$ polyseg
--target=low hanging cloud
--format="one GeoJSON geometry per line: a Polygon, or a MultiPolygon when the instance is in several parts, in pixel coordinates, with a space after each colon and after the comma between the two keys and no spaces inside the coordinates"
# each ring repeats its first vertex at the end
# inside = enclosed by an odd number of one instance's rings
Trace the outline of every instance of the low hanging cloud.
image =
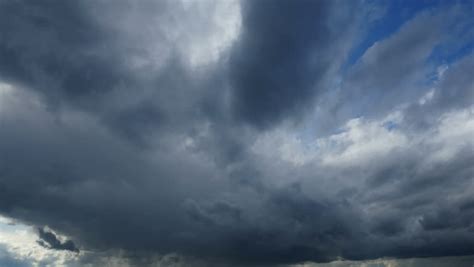
{"type": "Polygon", "coordinates": [[[79,253],[79,249],[76,246],[73,241],[69,240],[62,241],[58,239],[57,235],[53,232],[48,230],[45,228],[38,228],[38,232],[39,238],[37,241],[37,243],[44,247],[57,250],[65,250],[79,253]]]}
{"type": "MultiPolygon", "coordinates": [[[[26,238],[35,245],[30,250],[69,253],[62,264],[69,266],[114,264],[120,266],[278,266],[339,260],[372,260],[365,263],[391,266],[389,261],[373,259],[390,257],[401,264],[409,257],[453,257],[474,254],[473,222],[474,113],[472,40],[472,3],[444,4],[423,9],[407,19],[389,36],[378,37],[353,64],[347,62],[354,48],[373,23],[384,23],[384,16],[373,19],[374,4],[369,1],[257,1],[138,1],[58,2],[0,1],[0,213],[39,230],[26,238]],[[439,55],[456,55],[439,62],[439,55]]],[[[14,235],[5,234],[5,261],[28,267],[28,253],[16,249],[14,235]]]]}

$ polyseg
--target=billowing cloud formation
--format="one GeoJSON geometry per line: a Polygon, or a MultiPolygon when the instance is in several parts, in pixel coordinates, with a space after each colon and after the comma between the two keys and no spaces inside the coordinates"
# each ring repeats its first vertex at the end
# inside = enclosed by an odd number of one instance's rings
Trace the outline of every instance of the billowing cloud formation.
{"type": "Polygon", "coordinates": [[[469,3],[426,7],[401,21],[391,35],[375,38],[352,64],[349,59],[372,23],[384,24],[391,15],[391,4],[364,2],[311,1],[144,1],[52,2],[10,1],[0,2],[0,213],[39,228],[39,237],[47,247],[72,251],[79,249],[85,263],[116,258],[128,265],[174,264],[216,266],[293,264],[305,261],[327,262],[338,259],[364,260],[385,257],[436,257],[474,254],[473,222],[474,124],[474,81],[471,73],[474,63],[473,5],[469,3]],[[54,233],[42,230],[45,225],[72,241],[60,241],[54,233]],[[387,10],[385,16],[374,16],[373,10],[387,10]]]}

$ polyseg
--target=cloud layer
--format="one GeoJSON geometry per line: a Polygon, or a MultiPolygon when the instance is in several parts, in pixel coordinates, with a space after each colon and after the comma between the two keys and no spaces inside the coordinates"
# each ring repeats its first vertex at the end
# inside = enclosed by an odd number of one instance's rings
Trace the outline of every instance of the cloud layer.
{"type": "Polygon", "coordinates": [[[385,257],[436,257],[474,254],[474,183],[474,79],[471,74],[474,64],[473,4],[466,3],[429,6],[400,22],[397,31],[370,44],[353,64],[348,61],[369,27],[391,16],[389,3],[267,0],[261,1],[137,1],[60,2],[0,1],[0,213],[39,229],[40,243],[49,248],[81,252],[85,262],[117,253],[128,264],[142,265],[184,257],[197,264],[259,265],[292,264],[307,261],[327,262],[339,259],[361,260],[385,257]],[[373,10],[388,10],[374,17],[373,10]]]}

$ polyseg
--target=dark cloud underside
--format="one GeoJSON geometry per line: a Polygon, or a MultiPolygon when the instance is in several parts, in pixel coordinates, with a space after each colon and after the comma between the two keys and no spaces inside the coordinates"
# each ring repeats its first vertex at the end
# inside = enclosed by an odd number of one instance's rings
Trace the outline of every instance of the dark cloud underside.
{"type": "Polygon", "coordinates": [[[345,10],[356,7],[356,3],[346,3],[352,7],[340,7],[336,2],[318,1],[279,1],[244,1],[242,9],[243,22],[241,36],[232,49],[230,61],[230,81],[234,89],[234,108],[237,117],[259,128],[265,128],[289,116],[298,115],[311,103],[321,90],[325,90],[323,80],[337,60],[340,45],[338,41],[344,41],[350,27],[344,29],[337,27],[338,23],[345,24],[354,21],[354,14],[345,10]]]}
{"type": "MultiPolygon", "coordinates": [[[[39,228],[39,245],[56,250],[119,254],[138,266],[160,261],[174,264],[178,255],[195,260],[195,264],[266,266],[312,261],[326,262],[342,258],[361,260],[383,257],[430,257],[474,254],[474,211],[473,186],[474,164],[473,59],[469,29],[474,9],[471,4],[445,5],[420,11],[393,33],[371,45],[353,65],[346,62],[352,47],[361,42],[360,36],[373,21],[374,4],[370,1],[349,1],[272,0],[232,2],[124,1],[73,2],[67,1],[0,1],[0,213],[39,228]],[[436,62],[436,52],[440,49],[454,48],[459,55],[453,62],[436,62]],[[238,31],[227,23],[233,14],[242,19],[238,31]],[[64,242],[56,233],[70,238],[64,242]],[[452,47],[453,41],[465,50],[452,47]]],[[[23,262],[4,257],[0,261],[22,266],[23,262]]]]}

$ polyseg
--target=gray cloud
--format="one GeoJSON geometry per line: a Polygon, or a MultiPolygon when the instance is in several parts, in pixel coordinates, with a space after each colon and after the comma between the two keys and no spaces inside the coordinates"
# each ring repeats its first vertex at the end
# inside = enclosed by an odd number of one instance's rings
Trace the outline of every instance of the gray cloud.
{"type": "Polygon", "coordinates": [[[169,1],[132,3],[123,1],[86,3],[35,3],[17,1],[0,3],[0,74],[0,213],[37,226],[47,225],[71,239],[64,244],[52,233],[39,229],[41,242],[49,247],[74,251],[78,247],[97,253],[123,252],[125,265],[152,265],[157,259],[171,266],[191,262],[205,266],[209,261],[216,266],[265,266],[312,261],[326,262],[341,258],[362,260],[383,257],[400,257],[464,255],[474,253],[472,197],[472,108],[471,54],[450,65],[434,84],[435,91],[423,104],[419,101],[426,89],[411,89],[432,67],[426,63],[435,46],[447,36],[443,22],[458,11],[421,13],[392,36],[369,48],[361,59],[344,74],[341,69],[364,17],[353,11],[355,7],[367,8],[364,3],[296,1],[246,2],[230,7],[218,2],[184,3],[169,1]],[[326,129],[325,135],[316,136],[304,126],[313,123],[312,111],[318,116],[332,112],[333,126],[345,125],[338,133],[326,129]],[[232,39],[225,30],[220,36],[219,16],[230,17],[241,12],[242,27],[232,39]]]}
{"type": "Polygon", "coordinates": [[[338,2],[312,1],[245,1],[243,7],[243,29],[238,42],[234,45],[230,61],[230,80],[234,90],[233,105],[237,116],[247,122],[259,128],[265,128],[291,115],[300,114],[310,104],[314,101],[314,97],[324,90],[326,76],[341,64],[344,57],[344,43],[350,40],[352,27],[339,27],[356,21],[356,16],[350,10],[358,5],[354,2],[342,7],[338,2]],[[283,9],[286,15],[280,14],[283,9]]]}
{"type": "Polygon", "coordinates": [[[52,249],[59,250],[65,250],[79,253],[79,249],[76,246],[73,241],[69,240],[63,241],[59,240],[57,236],[52,232],[44,228],[38,228],[38,232],[39,238],[37,241],[41,246],[52,249]]]}

